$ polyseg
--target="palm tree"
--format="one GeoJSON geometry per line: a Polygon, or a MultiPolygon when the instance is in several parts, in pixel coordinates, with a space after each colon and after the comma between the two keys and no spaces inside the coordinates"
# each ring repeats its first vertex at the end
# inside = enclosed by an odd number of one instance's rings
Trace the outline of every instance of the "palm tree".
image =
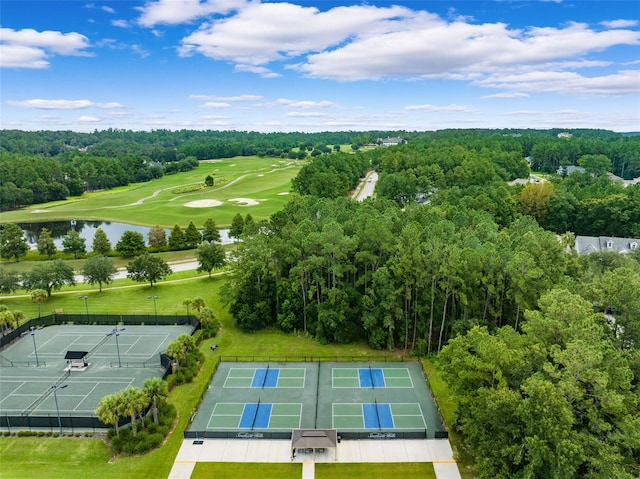
{"type": "Polygon", "coordinates": [[[159,377],[152,377],[145,380],[143,386],[143,390],[145,391],[147,396],[152,403],[153,416],[155,424],[158,424],[158,401],[162,400],[168,396],[168,386],[166,382],[159,377]]]}
{"type": "Polygon", "coordinates": [[[198,318],[201,323],[205,328],[210,326],[213,322],[215,318],[214,312],[211,308],[205,307],[200,312],[198,318]]]}
{"type": "Polygon", "coordinates": [[[198,314],[205,306],[205,302],[203,298],[201,297],[196,297],[192,300],[192,304],[194,308],[198,311],[198,314]]]}
{"type": "Polygon", "coordinates": [[[118,425],[120,417],[120,400],[119,398],[120,394],[111,394],[103,397],[100,402],[95,412],[102,423],[113,425],[116,431],[116,435],[119,436],[119,429],[118,425]]]}
{"type": "Polygon", "coordinates": [[[8,309],[5,305],[0,305],[0,326],[3,336],[6,331],[15,328],[18,324],[14,313],[8,309]]]}
{"type": "Polygon", "coordinates": [[[177,367],[178,370],[180,366],[180,359],[186,354],[185,347],[184,343],[175,340],[167,346],[166,354],[170,357],[175,361],[174,363],[177,367]]]}
{"type": "Polygon", "coordinates": [[[42,289],[36,289],[32,291],[31,296],[31,300],[36,303],[38,304],[38,316],[40,319],[41,315],[41,303],[47,300],[48,296],[46,291],[42,289]]]}
{"type": "Polygon", "coordinates": [[[187,316],[190,317],[190,307],[192,303],[192,300],[190,299],[185,299],[182,301],[182,305],[185,306],[186,306],[187,312],[187,316]]]}
{"type": "Polygon", "coordinates": [[[118,393],[119,399],[119,412],[124,415],[130,416],[133,435],[137,436],[136,416],[138,409],[138,405],[137,403],[139,394],[139,390],[134,387],[130,387],[118,393]]]}
{"type": "Polygon", "coordinates": [[[141,422],[142,429],[145,429],[144,418],[144,412],[151,402],[146,390],[142,389],[136,389],[137,395],[135,402],[136,410],[140,418],[141,422]]]}
{"type": "Polygon", "coordinates": [[[186,363],[188,352],[195,348],[195,343],[193,337],[185,333],[180,335],[173,341],[167,346],[166,354],[178,362],[178,366],[179,365],[181,358],[185,364],[186,363]]]}

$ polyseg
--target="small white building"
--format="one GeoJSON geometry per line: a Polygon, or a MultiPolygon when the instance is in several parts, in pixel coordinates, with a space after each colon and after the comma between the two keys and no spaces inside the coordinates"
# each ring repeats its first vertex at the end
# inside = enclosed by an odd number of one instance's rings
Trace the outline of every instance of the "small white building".
{"type": "Polygon", "coordinates": [[[408,142],[404,139],[399,137],[388,137],[386,138],[377,140],[377,143],[383,146],[394,146],[407,143],[408,142]]]}

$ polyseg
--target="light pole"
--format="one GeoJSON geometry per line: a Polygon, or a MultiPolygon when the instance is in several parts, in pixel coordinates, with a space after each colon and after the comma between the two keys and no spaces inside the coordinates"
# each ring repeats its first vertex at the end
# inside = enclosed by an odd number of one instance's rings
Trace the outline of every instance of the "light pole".
{"type": "Polygon", "coordinates": [[[26,336],[24,335],[30,334],[32,338],[34,347],[34,351],[36,359],[36,367],[39,367],[39,360],[37,352],[37,348],[35,338],[35,329],[32,325],[30,328],[30,333],[26,331],[22,333],[21,332],[21,336],[26,336]]]}
{"type": "Polygon", "coordinates": [[[121,368],[121,362],[118,339],[120,331],[123,331],[127,328],[121,328],[115,327],[111,332],[106,335],[107,336],[115,336],[116,342],[118,361],[118,367],[121,368]]]}
{"type": "Polygon", "coordinates": [[[51,389],[53,389],[55,402],[56,410],[57,414],[60,433],[60,435],[62,435],[62,431],[61,418],[58,404],[57,395],[57,389],[63,389],[67,387],[68,385],[66,384],[59,386],[55,384],[51,385],[51,389]]]}
{"type": "Polygon", "coordinates": [[[158,298],[158,296],[154,296],[156,295],[152,296],[148,296],[147,299],[153,299],[154,305],[154,309],[156,324],[157,326],[158,320],[157,309],[157,305],[156,301],[158,298]]]}
{"type": "Polygon", "coordinates": [[[85,308],[87,320],[87,322],[89,322],[89,318],[88,303],[88,296],[86,295],[82,296],[78,296],[78,299],[84,299],[85,304],[85,308]]]}

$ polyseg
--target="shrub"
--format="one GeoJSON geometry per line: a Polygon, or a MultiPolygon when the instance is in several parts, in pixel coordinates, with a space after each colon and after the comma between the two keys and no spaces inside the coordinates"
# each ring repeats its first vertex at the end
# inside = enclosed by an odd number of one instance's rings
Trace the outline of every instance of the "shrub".
{"type": "Polygon", "coordinates": [[[143,454],[152,450],[160,446],[166,436],[169,432],[177,414],[175,406],[164,401],[160,401],[158,405],[159,411],[159,424],[157,425],[149,419],[145,420],[145,429],[138,432],[134,437],[131,428],[127,427],[120,429],[120,435],[116,436],[114,430],[109,430],[108,435],[111,441],[111,446],[115,452],[127,455],[143,454]]]}

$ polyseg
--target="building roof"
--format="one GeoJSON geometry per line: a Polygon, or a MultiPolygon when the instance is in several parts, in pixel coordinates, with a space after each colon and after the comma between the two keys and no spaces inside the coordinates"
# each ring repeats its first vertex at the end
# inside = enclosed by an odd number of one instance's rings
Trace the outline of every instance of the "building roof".
{"type": "Polygon", "coordinates": [[[597,237],[585,236],[576,236],[574,247],[578,254],[589,254],[594,252],[609,251],[626,254],[640,247],[640,239],[632,238],[624,238],[604,236],[597,237]]]}
{"type": "Polygon", "coordinates": [[[337,446],[337,429],[294,429],[292,432],[292,448],[305,449],[334,448],[337,446]]]}
{"type": "Polygon", "coordinates": [[[560,175],[567,175],[567,176],[575,172],[585,173],[585,168],[579,166],[573,165],[566,165],[564,166],[560,166],[556,172],[560,175]]]}
{"type": "Polygon", "coordinates": [[[72,360],[77,359],[82,359],[89,353],[86,351],[73,351],[69,350],[66,354],[64,359],[72,360]]]}

